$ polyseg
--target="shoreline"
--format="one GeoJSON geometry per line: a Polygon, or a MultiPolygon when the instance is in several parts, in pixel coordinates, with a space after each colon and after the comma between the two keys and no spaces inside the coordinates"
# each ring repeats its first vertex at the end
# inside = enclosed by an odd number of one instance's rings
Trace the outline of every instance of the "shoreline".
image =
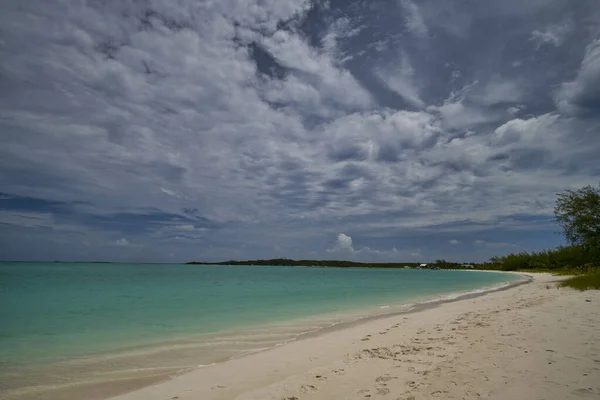
{"type": "MultiPolygon", "coordinates": [[[[233,361],[268,352],[291,343],[300,343],[304,340],[315,338],[331,333],[342,332],[347,329],[382,320],[412,314],[417,314],[421,312],[434,309],[449,303],[464,301],[511,289],[522,285],[526,285],[534,281],[534,277],[527,273],[510,271],[476,270],[477,272],[496,273],[519,276],[522,278],[500,284],[469,290],[449,293],[445,295],[434,296],[414,303],[399,303],[391,307],[411,307],[406,309],[384,313],[368,315],[341,322],[336,322],[329,326],[322,327],[301,334],[270,347],[237,355],[223,361],[202,365],[187,369],[165,379],[157,381],[151,386],[144,387],[130,392],[107,398],[107,400],[126,400],[128,395],[155,386],[170,382],[177,378],[206,368],[224,365],[233,361]]],[[[461,268],[453,271],[466,271],[461,268]]],[[[474,270],[465,270],[472,273],[474,270]]]]}
{"type": "MultiPolygon", "coordinates": [[[[255,354],[269,351],[293,342],[297,342],[326,334],[332,332],[336,332],[373,321],[394,317],[417,313],[442,306],[443,304],[472,299],[493,293],[506,290],[533,282],[534,278],[526,273],[491,271],[480,270],[480,272],[503,273],[519,275],[525,279],[511,281],[496,285],[471,290],[455,292],[451,292],[445,295],[434,296],[430,299],[420,300],[414,303],[400,303],[384,307],[396,307],[409,308],[395,311],[379,313],[380,314],[369,314],[360,317],[356,317],[356,312],[353,319],[335,322],[328,326],[319,327],[314,330],[300,333],[296,336],[269,347],[233,356],[226,360],[204,365],[199,365],[181,372],[179,375],[189,373],[201,368],[209,367],[224,363],[241,358],[251,356],[255,354]]],[[[353,314],[348,312],[348,316],[353,314]]]]}
{"type": "MultiPolygon", "coordinates": [[[[144,388],[153,385],[164,383],[200,369],[220,365],[243,358],[270,351],[291,343],[295,343],[332,332],[338,332],[356,326],[391,317],[415,313],[437,307],[444,303],[459,301],[463,299],[473,298],[527,283],[532,278],[523,278],[479,288],[426,297],[416,300],[404,300],[374,309],[375,306],[341,313],[319,315],[286,322],[263,325],[235,332],[241,335],[257,330],[306,327],[310,329],[297,333],[289,334],[280,341],[273,342],[265,347],[246,350],[223,359],[181,368],[153,365],[146,365],[129,375],[124,376],[105,374],[111,380],[77,380],[57,386],[38,386],[37,389],[27,388],[10,392],[8,398],[33,399],[45,393],[53,398],[55,392],[57,398],[81,398],[76,393],[87,393],[91,390],[95,395],[86,397],[92,399],[103,399],[108,397],[102,393],[114,395],[144,388]],[[145,369],[146,374],[137,378],[145,369]],[[44,387],[52,391],[45,391],[44,387]]],[[[137,346],[124,352],[89,357],[75,360],[81,368],[89,368],[95,363],[118,363],[137,353],[144,354],[144,346],[137,346]]],[[[192,339],[165,343],[160,346],[145,347],[152,350],[147,355],[158,354],[169,349],[180,351],[187,346],[194,351],[194,346],[201,343],[192,339]]],[[[59,364],[47,363],[48,369],[55,373],[62,368],[72,368],[73,364],[70,360],[59,364]]],[[[503,273],[498,271],[484,271],[495,273],[503,273]]],[[[217,340],[221,334],[214,334],[217,340]]]]}
{"type": "MultiPolygon", "coordinates": [[[[309,332],[300,335],[292,340],[300,340],[326,333],[333,332],[376,320],[416,313],[436,308],[445,304],[459,301],[472,299],[493,293],[506,290],[533,282],[534,278],[527,273],[511,272],[511,274],[520,275],[525,279],[519,280],[515,280],[507,283],[470,290],[449,293],[446,295],[434,296],[430,299],[421,300],[414,303],[399,303],[393,307],[411,307],[407,310],[401,310],[378,314],[369,315],[352,320],[339,322],[327,327],[320,328],[314,332],[309,332]]],[[[480,271],[480,272],[503,273],[507,272],[489,271],[480,271]]]]}
{"type": "Polygon", "coordinates": [[[468,295],[416,311],[366,320],[340,329],[335,329],[262,352],[249,355],[205,368],[196,369],[166,381],[112,398],[112,400],[219,399],[258,400],[356,398],[383,398],[389,394],[393,399],[426,398],[492,398],[481,393],[497,394],[499,398],[527,399],[536,398],[560,399],[569,397],[570,391],[577,390],[582,394],[600,394],[600,308],[600,292],[580,292],[550,287],[564,278],[543,274],[533,276],[522,272],[528,281],[482,294],[468,295]],[[514,393],[516,387],[523,393],[514,393]]]}

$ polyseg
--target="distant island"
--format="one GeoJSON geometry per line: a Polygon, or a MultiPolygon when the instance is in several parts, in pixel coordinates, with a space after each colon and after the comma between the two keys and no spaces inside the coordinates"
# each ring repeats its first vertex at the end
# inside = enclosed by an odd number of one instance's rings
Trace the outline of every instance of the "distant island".
{"type": "Polygon", "coordinates": [[[402,263],[398,262],[390,263],[356,262],[341,260],[295,260],[283,258],[275,259],[235,261],[234,260],[218,262],[189,262],[185,264],[204,265],[232,265],[265,266],[293,266],[316,267],[334,267],[347,268],[351,267],[370,268],[406,268],[441,269],[463,269],[475,268],[475,264],[465,264],[449,262],[442,260],[438,260],[434,263],[429,264],[412,262],[402,263]]]}

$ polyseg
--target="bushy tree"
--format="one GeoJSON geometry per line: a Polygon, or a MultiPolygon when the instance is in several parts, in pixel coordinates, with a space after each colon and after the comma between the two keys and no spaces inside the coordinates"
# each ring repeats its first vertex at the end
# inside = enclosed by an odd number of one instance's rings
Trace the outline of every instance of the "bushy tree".
{"type": "Polygon", "coordinates": [[[554,211],[557,222],[562,226],[567,241],[572,245],[577,246],[581,246],[591,251],[596,252],[600,247],[600,184],[598,188],[587,186],[577,190],[568,190],[563,193],[558,194],[554,211]]]}

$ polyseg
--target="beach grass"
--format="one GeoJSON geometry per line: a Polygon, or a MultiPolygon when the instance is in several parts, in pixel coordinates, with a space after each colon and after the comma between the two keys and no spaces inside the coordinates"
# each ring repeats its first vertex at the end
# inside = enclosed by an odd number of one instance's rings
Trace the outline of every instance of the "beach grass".
{"type": "Polygon", "coordinates": [[[599,291],[600,287],[600,272],[593,272],[586,274],[575,276],[564,281],[558,286],[563,287],[570,287],[581,291],[594,289],[599,291]]]}

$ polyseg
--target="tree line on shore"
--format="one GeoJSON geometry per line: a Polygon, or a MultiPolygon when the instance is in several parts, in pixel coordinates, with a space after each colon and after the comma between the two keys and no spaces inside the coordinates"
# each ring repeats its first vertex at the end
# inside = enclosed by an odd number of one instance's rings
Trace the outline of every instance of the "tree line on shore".
{"type": "Polygon", "coordinates": [[[433,263],[423,264],[419,262],[357,262],[342,260],[296,260],[284,258],[277,258],[275,259],[266,259],[248,260],[240,261],[232,260],[220,262],[188,262],[188,264],[205,265],[237,265],[260,266],[287,266],[310,267],[334,267],[347,268],[351,267],[370,268],[408,268],[439,269],[470,269],[478,267],[483,267],[483,264],[450,262],[445,260],[438,260],[433,263]]]}
{"type": "Polygon", "coordinates": [[[556,249],[536,252],[523,252],[490,259],[493,268],[506,271],[525,270],[564,270],[568,272],[598,272],[600,264],[600,184],[598,188],[587,186],[577,190],[568,190],[562,193],[558,194],[554,209],[555,219],[562,229],[569,246],[563,246],[556,249]]]}
{"type": "Polygon", "coordinates": [[[585,271],[591,268],[599,256],[576,246],[566,246],[551,250],[545,250],[538,252],[522,252],[499,257],[492,257],[488,263],[465,263],[453,262],[441,259],[421,267],[422,263],[406,262],[393,262],[383,263],[355,262],[343,260],[296,260],[283,258],[269,259],[246,260],[240,261],[232,260],[220,262],[191,262],[187,264],[206,265],[262,266],[328,267],[351,268],[402,268],[445,269],[477,269],[507,271],[528,270],[570,270],[585,271]]]}
{"type": "Polygon", "coordinates": [[[555,249],[548,250],[544,250],[537,252],[527,252],[513,253],[500,257],[492,257],[489,263],[485,264],[486,269],[500,270],[505,271],[530,270],[543,270],[556,271],[561,270],[579,272],[585,272],[598,267],[598,262],[600,259],[600,252],[596,249],[587,249],[581,246],[562,246],[555,249]]]}

